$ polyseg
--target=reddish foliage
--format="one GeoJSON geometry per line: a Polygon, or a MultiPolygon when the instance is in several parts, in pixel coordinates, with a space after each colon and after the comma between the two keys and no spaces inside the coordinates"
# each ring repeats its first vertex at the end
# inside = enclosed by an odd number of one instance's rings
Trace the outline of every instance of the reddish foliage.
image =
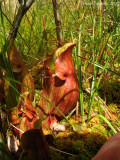
{"type": "Polygon", "coordinates": [[[27,96],[24,101],[24,106],[25,104],[24,108],[22,108],[23,113],[22,118],[20,125],[20,129],[25,132],[26,131],[30,129],[33,129],[34,128],[34,124],[37,119],[38,121],[38,117],[35,111],[35,109],[28,97],[29,96],[27,96]]]}
{"type": "Polygon", "coordinates": [[[34,90],[34,81],[33,78],[30,73],[27,73],[24,77],[24,78],[23,77],[22,84],[24,85],[21,87],[21,93],[24,93],[24,92],[29,92],[30,94],[29,95],[30,100],[33,100],[34,94],[33,90],[34,90]],[[26,86],[28,86],[26,87],[26,86]],[[28,88],[27,88],[28,87],[28,88]],[[30,88],[30,89],[29,89],[30,88]]]}
{"type": "MultiPolygon", "coordinates": [[[[20,99],[18,106],[12,109],[11,111],[11,115],[12,123],[24,132],[30,129],[33,129],[34,128],[34,124],[37,119],[38,121],[38,117],[35,111],[35,109],[27,95],[25,98],[26,99],[20,99]]],[[[16,133],[21,136],[22,133],[19,131],[15,129],[16,133]]]]}
{"type": "MultiPolygon", "coordinates": [[[[79,96],[79,91],[77,75],[76,75],[72,58],[72,49],[74,45],[73,43],[69,43],[60,48],[48,59],[46,60],[44,65],[46,72],[46,77],[44,80],[44,87],[41,93],[41,95],[48,99],[51,102],[65,115],[67,115],[73,108],[75,106],[79,96]]],[[[63,118],[63,117],[59,111],[55,109],[52,105],[41,97],[38,103],[37,111],[38,111],[40,117],[46,120],[43,121],[43,126],[44,126],[48,127],[52,121],[56,119],[59,120],[63,118]]]]}

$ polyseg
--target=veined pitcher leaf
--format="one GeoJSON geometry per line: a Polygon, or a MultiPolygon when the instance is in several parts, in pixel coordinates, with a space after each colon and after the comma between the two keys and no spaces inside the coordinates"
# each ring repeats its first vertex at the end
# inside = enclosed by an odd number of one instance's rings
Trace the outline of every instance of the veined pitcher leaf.
{"type": "MultiPolygon", "coordinates": [[[[34,128],[34,124],[37,119],[38,121],[38,117],[35,110],[34,105],[33,107],[32,103],[28,97],[29,96],[28,94],[25,98],[24,103],[25,107],[22,109],[23,111],[22,119],[20,125],[20,129],[24,132],[30,129],[33,129],[34,128]]],[[[21,133],[20,134],[21,136],[21,133]]]]}
{"type": "MultiPolygon", "coordinates": [[[[29,94],[24,98],[20,98],[19,100],[19,104],[11,110],[11,119],[13,124],[18,128],[24,132],[30,129],[33,129],[34,127],[34,125],[35,121],[39,119],[39,118],[36,113],[34,106],[33,107],[32,103],[29,98],[29,94]]],[[[15,130],[18,136],[18,132],[20,137],[22,134],[19,130],[15,129],[15,130]]]]}
{"type": "Polygon", "coordinates": [[[17,104],[15,97],[16,95],[15,93],[23,93],[27,91],[29,91],[30,95],[30,100],[33,100],[33,96],[34,96],[33,92],[34,88],[34,81],[26,66],[21,57],[19,52],[14,44],[14,39],[11,39],[9,45],[8,49],[8,53],[7,57],[8,61],[10,61],[11,66],[12,70],[13,73],[11,73],[12,77],[7,77],[11,79],[5,84],[5,98],[7,106],[11,109],[11,108],[16,106],[17,104]],[[14,81],[15,79],[15,83],[14,81]],[[17,89],[17,92],[16,91],[17,89]],[[13,92],[14,91],[16,92],[13,92]]]}
{"type": "Polygon", "coordinates": [[[48,66],[50,70],[50,71],[54,73],[55,69],[55,62],[59,55],[61,55],[61,53],[63,53],[67,51],[68,49],[73,47],[74,46],[76,45],[73,43],[66,43],[65,45],[59,48],[54,52],[52,52],[54,53],[50,55],[45,61],[45,66],[48,66]]]}
{"type": "MultiPolygon", "coordinates": [[[[79,91],[77,75],[76,75],[72,58],[72,49],[75,44],[71,43],[69,43],[65,45],[56,50],[54,54],[52,54],[51,58],[45,62],[44,67],[47,68],[45,74],[46,72],[46,77],[44,80],[44,86],[42,92],[41,90],[41,95],[48,99],[51,103],[52,103],[65,115],[67,115],[74,107],[75,106],[79,96],[79,91]],[[52,65],[52,69],[51,67],[52,65]]],[[[46,124],[47,128],[52,122],[52,121],[56,119],[59,120],[63,118],[63,115],[57,110],[48,102],[41,97],[38,103],[37,111],[40,117],[44,119],[43,123],[42,123],[44,127],[46,124]]]]}
{"type": "Polygon", "coordinates": [[[31,93],[29,95],[30,100],[33,100],[34,94],[33,89],[34,91],[34,82],[33,78],[30,73],[29,73],[25,75],[22,82],[23,86],[21,88],[21,93],[27,92],[31,93]]]}

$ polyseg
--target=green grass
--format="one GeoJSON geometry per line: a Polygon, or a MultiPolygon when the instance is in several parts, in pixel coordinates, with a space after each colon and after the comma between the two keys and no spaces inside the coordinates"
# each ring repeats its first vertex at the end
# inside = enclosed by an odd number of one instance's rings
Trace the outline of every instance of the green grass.
{"type": "MultiPolygon", "coordinates": [[[[4,19],[3,15],[3,11],[1,5],[0,3],[0,7],[1,23],[1,27],[2,25],[1,29],[3,30],[3,35],[2,44],[1,42],[2,46],[0,54],[1,59],[0,63],[1,61],[0,67],[2,67],[6,70],[6,74],[8,78],[13,79],[14,79],[14,78],[11,65],[10,62],[10,57],[8,53],[9,49],[9,44],[7,40],[6,31],[4,19]]],[[[8,104],[8,110],[12,108],[10,107],[13,106],[17,104],[18,102],[18,97],[19,97],[18,93],[16,89],[16,84],[12,81],[7,82],[9,83],[4,82],[6,83],[6,87],[5,90],[8,86],[8,88],[11,86],[12,86],[11,89],[8,89],[6,94],[7,99],[6,103],[8,104]],[[13,97],[14,97],[12,101],[12,103],[10,103],[10,96],[11,94],[11,100],[13,95],[13,97]],[[8,95],[9,93],[10,95],[8,95]]],[[[3,76],[2,78],[4,78],[3,76]]]]}

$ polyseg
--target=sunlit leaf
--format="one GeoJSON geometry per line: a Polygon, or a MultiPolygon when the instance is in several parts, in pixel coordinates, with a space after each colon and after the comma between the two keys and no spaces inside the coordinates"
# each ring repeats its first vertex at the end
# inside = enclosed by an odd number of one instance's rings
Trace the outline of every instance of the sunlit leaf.
{"type": "MultiPolygon", "coordinates": [[[[41,95],[48,99],[51,102],[65,115],[69,113],[73,108],[75,106],[78,99],[79,93],[78,80],[76,75],[72,58],[72,49],[75,44],[71,43],[69,43],[55,51],[55,53],[45,62],[44,66],[46,70],[46,77],[44,80],[44,87],[41,93],[41,95]]],[[[59,120],[63,118],[63,114],[62,116],[61,113],[52,106],[51,106],[49,102],[48,102],[42,98],[40,98],[37,109],[40,117],[41,118],[45,119],[43,122],[43,126],[51,123],[55,118],[59,120]],[[46,116],[46,120],[45,118],[46,116]]]]}

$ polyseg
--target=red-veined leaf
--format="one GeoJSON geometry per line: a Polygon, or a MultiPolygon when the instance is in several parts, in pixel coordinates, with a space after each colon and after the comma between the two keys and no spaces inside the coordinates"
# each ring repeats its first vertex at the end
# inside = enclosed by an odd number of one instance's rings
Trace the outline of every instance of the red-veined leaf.
{"type": "MultiPolygon", "coordinates": [[[[35,110],[34,105],[33,107],[32,103],[29,98],[29,93],[24,99],[22,98],[19,99],[19,104],[11,110],[11,116],[12,122],[16,127],[16,124],[18,128],[24,132],[30,129],[33,129],[34,128],[34,124],[37,119],[38,121],[38,117],[35,110]]],[[[16,128],[15,130],[18,135],[18,131],[20,136],[23,134],[19,131],[20,130],[16,131],[16,128]]]]}
{"type": "MultiPolygon", "coordinates": [[[[72,58],[72,49],[75,44],[71,43],[69,43],[67,44],[55,51],[55,52],[49,59],[48,58],[44,65],[46,69],[47,67],[46,74],[47,75],[46,78],[44,80],[44,87],[41,93],[41,94],[51,102],[65,115],[69,113],[73,108],[75,106],[79,96],[79,91],[77,75],[76,75],[72,58]]],[[[60,112],[50,105],[51,104],[42,98],[39,99],[37,110],[38,112],[40,117],[43,118],[47,117],[46,118],[43,122],[43,126],[44,126],[48,124],[50,125],[55,118],[59,120],[63,118],[63,117],[60,112]]]]}
{"type": "Polygon", "coordinates": [[[22,82],[23,84],[23,86],[21,88],[21,93],[27,92],[31,93],[29,95],[30,100],[33,100],[34,94],[33,89],[34,91],[34,82],[33,78],[30,73],[29,73],[25,75],[22,82]],[[28,88],[27,89],[27,87],[28,87],[28,88]],[[29,90],[29,88],[30,88],[30,89],[29,90]]]}
{"type": "MultiPolygon", "coordinates": [[[[23,114],[22,119],[20,125],[20,129],[24,132],[30,129],[33,129],[34,128],[34,124],[37,119],[38,121],[38,117],[35,110],[34,106],[33,106],[31,101],[30,100],[28,96],[29,96],[28,94],[25,98],[24,103],[25,107],[23,109],[23,114]]],[[[20,134],[21,136],[21,133],[20,134]]]]}
{"type": "MultiPolygon", "coordinates": [[[[23,93],[27,91],[29,91],[30,94],[29,95],[30,100],[33,100],[33,96],[34,96],[33,92],[34,86],[34,81],[26,66],[21,57],[19,52],[16,47],[14,43],[14,39],[11,39],[9,44],[8,51],[8,60],[10,60],[11,65],[13,73],[13,75],[12,79],[14,76],[13,83],[15,78],[15,81],[19,81],[18,82],[18,83],[16,82],[16,88],[17,92],[23,93]],[[31,90],[29,89],[27,88],[31,88],[31,90]],[[21,83],[23,84],[20,84],[21,83]],[[25,87],[26,86],[28,87],[25,87]]],[[[12,81],[6,81],[5,86],[5,97],[6,103],[9,108],[15,107],[17,104],[13,90],[15,89],[11,87],[15,87],[15,86],[11,86],[10,82],[12,81]]]]}

